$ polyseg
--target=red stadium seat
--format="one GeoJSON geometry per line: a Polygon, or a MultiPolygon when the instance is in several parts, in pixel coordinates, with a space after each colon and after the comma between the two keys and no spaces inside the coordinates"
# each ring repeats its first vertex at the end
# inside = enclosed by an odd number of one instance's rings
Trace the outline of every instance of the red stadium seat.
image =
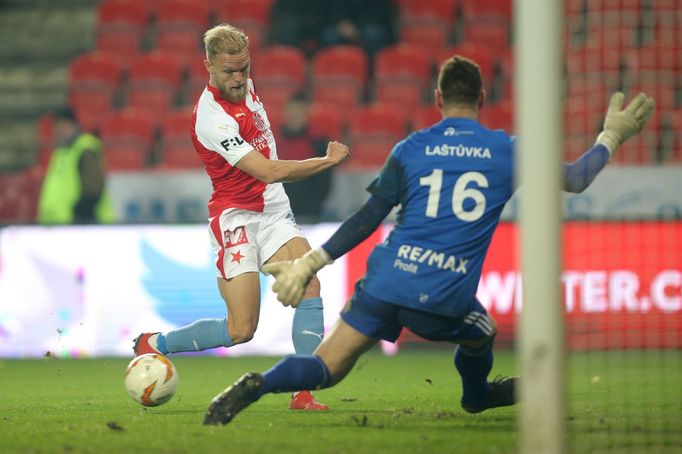
{"type": "Polygon", "coordinates": [[[443,23],[454,23],[456,10],[459,0],[401,0],[400,14],[402,22],[420,22],[443,23]]]}
{"type": "Polygon", "coordinates": [[[168,168],[198,168],[202,167],[202,162],[195,150],[191,138],[190,133],[192,126],[193,114],[191,109],[184,109],[171,112],[164,117],[161,124],[161,133],[163,145],[162,152],[162,166],[168,168]]]}
{"type": "Polygon", "coordinates": [[[351,145],[353,152],[353,158],[343,165],[347,168],[380,166],[385,160],[393,146],[405,136],[405,126],[404,117],[391,105],[376,103],[371,105],[361,107],[351,114],[349,122],[349,133],[351,145]]]}
{"type": "Polygon", "coordinates": [[[606,108],[610,94],[615,88],[603,78],[592,74],[582,76],[574,75],[569,81],[568,86],[568,90],[566,98],[571,102],[583,102],[589,104],[594,110],[604,110],[606,108]]]}
{"type": "Polygon", "coordinates": [[[366,170],[379,168],[383,166],[393,147],[399,139],[395,140],[391,138],[383,137],[376,137],[367,139],[358,139],[352,142],[351,147],[352,154],[351,158],[342,165],[342,170],[366,170]]]}
{"type": "Polygon", "coordinates": [[[145,5],[135,0],[107,0],[98,7],[98,19],[96,43],[97,49],[122,55],[134,55],[139,51],[139,47],[142,36],[148,24],[149,13],[145,5]]]}
{"type": "Polygon", "coordinates": [[[292,96],[303,89],[306,75],[306,60],[302,52],[297,48],[285,46],[275,46],[263,50],[252,56],[252,73],[259,98],[263,101],[270,112],[270,106],[276,105],[280,110],[292,96]]]}
{"type": "Polygon", "coordinates": [[[341,45],[323,49],[316,53],[312,61],[312,69],[313,83],[345,83],[350,82],[362,86],[367,81],[368,68],[368,64],[366,55],[362,49],[356,46],[341,45]]]}
{"type": "Polygon", "coordinates": [[[265,85],[292,85],[298,89],[302,88],[306,77],[306,58],[302,51],[296,47],[286,46],[273,46],[262,50],[252,56],[252,72],[257,83],[259,89],[265,85]]]}
{"type": "Polygon", "coordinates": [[[600,129],[603,122],[604,112],[599,104],[587,102],[584,98],[567,98],[564,110],[564,123],[565,133],[569,135],[578,135],[583,134],[596,136],[596,132],[600,129]]]}
{"type": "Polygon", "coordinates": [[[421,47],[429,55],[434,56],[447,45],[449,31],[447,27],[440,24],[423,23],[417,22],[408,23],[402,24],[400,29],[401,37],[401,41],[404,43],[421,47]]]}
{"type": "Polygon", "coordinates": [[[203,49],[202,34],[191,28],[175,30],[172,28],[160,28],[156,37],[156,49],[165,52],[173,52],[182,59],[182,63],[186,66],[189,62],[189,59],[192,58],[203,49]]]}
{"type": "Polygon", "coordinates": [[[612,158],[613,163],[638,165],[654,163],[657,143],[657,134],[648,134],[641,132],[618,147],[617,151],[612,158]]]}
{"type": "Polygon", "coordinates": [[[249,39],[249,46],[252,51],[259,50],[263,44],[270,19],[271,0],[225,0],[217,3],[215,13],[218,23],[223,22],[227,22],[240,28],[245,32],[249,39]]]}
{"type": "Polygon", "coordinates": [[[155,137],[156,125],[153,114],[148,111],[132,108],[110,113],[103,121],[101,128],[101,136],[104,143],[105,158],[107,170],[131,170],[143,168],[146,164],[151,147],[155,137]]]}
{"type": "Polygon", "coordinates": [[[98,10],[98,17],[99,27],[113,27],[126,28],[130,30],[136,29],[141,32],[147,25],[149,17],[149,13],[144,3],[137,0],[106,0],[99,5],[98,10]]]}
{"type": "Polygon", "coordinates": [[[96,51],[91,53],[82,55],[73,60],[70,67],[69,98],[70,105],[76,110],[85,109],[102,113],[108,111],[111,107],[121,79],[121,69],[116,56],[104,52],[96,51]]]}
{"type": "Polygon", "coordinates": [[[567,162],[573,162],[582,155],[585,151],[589,149],[594,142],[595,136],[586,134],[571,134],[565,135],[564,144],[564,160],[567,162]]]}
{"type": "Polygon", "coordinates": [[[511,0],[476,0],[472,1],[462,2],[463,11],[466,16],[467,20],[475,20],[475,21],[483,19],[488,20],[497,20],[508,23],[511,21],[513,4],[511,0]]]}
{"type": "Polygon", "coordinates": [[[81,55],[77,57],[71,62],[70,69],[70,81],[80,84],[91,84],[89,83],[103,84],[113,87],[117,86],[121,78],[121,72],[117,56],[103,52],[96,51],[91,53],[81,55]]]}
{"type": "MultiPolygon", "coordinates": [[[[118,55],[122,63],[129,61],[130,57],[137,54],[140,48],[141,33],[138,31],[133,31],[122,28],[103,28],[97,30],[96,44],[95,46],[97,50],[118,55]]],[[[127,65],[123,65],[122,69],[127,69],[127,65]]]]}
{"type": "Polygon", "coordinates": [[[428,127],[442,120],[443,118],[442,113],[434,104],[422,106],[414,111],[411,120],[411,129],[416,130],[428,127]]]}
{"type": "Polygon", "coordinates": [[[413,109],[421,104],[423,95],[431,75],[431,60],[419,47],[406,44],[401,44],[380,50],[376,59],[375,79],[376,87],[376,100],[383,102],[393,102],[400,105],[405,110],[413,109]]]}
{"type": "Polygon", "coordinates": [[[455,22],[456,0],[406,0],[400,10],[400,29],[402,42],[409,44],[421,46],[431,56],[447,45],[449,35],[455,22]]]}
{"type": "Polygon", "coordinates": [[[648,45],[634,50],[635,62],[638,73],[646,71],[659,72],[679,73],[682,69],[682,41],[678,47],[667,47],[655,45],[648,45]]]}
{"type": "Polygon", "coordinates": [[[163,29],[172,30],[192,30],[198,33],[205,31],[209,24],[209,8],[205,2],[199,2],[192,0],[165,0],[160,8],[159,6],[156,11],[156,25],[159,32],[163,29]]]}
{"type": "Polygon", "coordinates": [[[182,66],[175,54],[159,51],[154,51],[135,57],[131,64],[128,82],[128,105],[139,108],[160,111],[168,110],[173,104],[180,85],[182,74],[182,66]]]}
{"type": "Polygon", "coordinates": [[[309,132],[313,137],[324,138],[331,140],[341,140],[344,130],[344,117],[339,109],[334,104],[316,103],[312,103],[309,108],[308,114],[309,128],[309,132]]]}
{"type": "Polygon", "coordinates": [[[628,91],[628,97],[633,97],[641,91],[654,98],[656,105],[656,109],[660,112],[673,110],[676,106],[676,96],[677,90],[675,77],[671,73],[665,72],[659,73],[638,73],[628,91]]]}
{"type": "Polygon", "coordinates": [[[423,101],[423,92],[420,86],[410,81],[394,80],[378,80],[374,91],[375,95],[375,101],[395,105],[397,109],[405,112],[414,111],[423,101]]]}
{"type": "Polygon", "coordinates": [[[379,80],[397,80],[413,82],[421,87],[425,86],[430,78],[431,72],[431,61],[418,46],[406,44],[399,44],[382,49],[379,51],[376,57],[376,62],[375,77],[379,80]]]}
{"type": "Polygon", "coordinates": [[[621,49],[627,49],[637,45],[635,40],[637,31],[637,24],[625,25],[621,22],[617,22],[613,24],[607,24],[595,22],[588,26],[586,44],[592,46],[597,47],[621,49]]]}
{"type": "Polygon", "coordinates": [[[393,108],[395,106],[377,103],[360,107],[356,111],[351,113],[349,123],[349,132],[353,137],[373,135],[387,135],[392,137],[401,138],[406,132],[405,128],[404,117],[393,108]]]}
{"type": "Polygon", "coordinates": [[[274,85],[276,86],[267,85],[263,86],[256,80],[257,85],[256,90],[257,96],[264,105],[268,113],[274,109],[282,110],[286,104],[298,91],[295,87],[274,85]]]}
{"type": "Polygon", "coordinates": [[[360,100],[358,99],[361,95],[356,87],[352,85],[321,85],[315,85],[314,84],[312,98],[314,102],[333,104],[338,109],[342,111],[349,111],[353,110],[360,105],[360,100]]]}
{"type": "Polygon", "coordinates": [[[358,104],[359,100],[363,97],[368,71],[367,57],[361,48],[353,46],[335,46],[320,50],[313,58],[312,67],[313,99],[318,102],[327,102],[335,104],[341,109],[352,108],[358,104]]]}
{"type": "Polygon", "coordinates": [[[464,42],[485,45],[498,49],[507,49],[510,45],[509,39],[510,37],[509,24],[494,22],[470,21],[465,23],[464,32],[464,42]]]}
{"type": "Polygon", "coordinates": [[[227,22],[243,29],[246,25],[251,25],[256,24],[264,28],[269,24],[272,0],[224,0],[215,2],[215,11],[218,22],[227,22]]]}
{"type": "Polygon", "coordinates": [[[40,191],[42,185],[40,173],[32,169],[25,171],[5,174],[0,173],[0,210],[0,224],[31,223],[35,222],[37,205],[40,191]]]}
{"type": "Polygon", "coordinates": [[[480,122],[486,127],[493,129],[502,129],[508,132],[512,132],[514,128],[513,107],[512,102],[503,101],[498,103],[486,106],[480,111],[480,122]]]}

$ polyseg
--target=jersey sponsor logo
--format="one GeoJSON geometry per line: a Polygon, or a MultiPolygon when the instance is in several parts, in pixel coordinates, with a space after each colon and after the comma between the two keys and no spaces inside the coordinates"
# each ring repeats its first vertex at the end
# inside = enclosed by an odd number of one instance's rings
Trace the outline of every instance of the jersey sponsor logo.
{"type": "Polygon", "coordinates": [[[447,255],[441,252],[430,249],[425,249],[421,247],[402,244],[398,250],[397,257],[394,262],[393,267],[416,275],[419,271],[419,266],[423,264],[424,266],[435,267],[442,270],[462,274],[467,274],[467,269],[468,259],[451,255],[447,255]]]}
{"type": "Polygon", "coordinates": [[[478,147],[471,147],[459,144],[460,145],[453,145],[443,144],[439,146],[437,145],[433,147],[429,146],[425,146],[425,156],[445,156],[468,157],[483,159],[490,159],[492,158],[490,150],[488,148],[478,147]]]}
{"type": "Polygon", "coordinates": [[[472,135],[474,131],[467,130],[461,131],[457,130],[453,127],[448,127],[443,133],[444,136],[450,136],[468,135],[472,135]]]}
{"type": "Polygon", "coordinates": [[[232,230],[228,230],[230,229],[224,231],[224,235],[225,249],[240,245],[245,244],[249,242],[244,226],[240,226],[232,230]]]}
{"type": "Polygon", "coordinates": [[[227,151],[229,151],[230,146],[234,146],[235,147],[244,144],[244,140],[239,137],[233,137],[224,140],[220,143],[223,148],[227,151]]]}

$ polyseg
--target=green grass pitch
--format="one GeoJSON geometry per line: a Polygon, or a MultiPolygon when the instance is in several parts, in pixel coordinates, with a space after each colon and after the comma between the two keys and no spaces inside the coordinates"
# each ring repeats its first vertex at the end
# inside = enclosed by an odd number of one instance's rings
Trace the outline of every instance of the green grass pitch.
{"type": "MultiPolygon", "coordinates": [[[[426,453],[515,453],[518,434],[516,427],[517,408],[494,409],[474,416],[464,413],[458,405],[461,389],[449,349],[412,350],[387,358],[373,351],[361,359],[347,379],[335,388],[317,392],[317,398],[333,407],[331,411],[313,413],[288,411],[288,395],[268,395],[239,415],[229,426],[206,427],[201,424],[205,408],[212,397],[246,371],[267,369],[276,358],[171,357],[181,375],[177,395],[165,406],[146,409],[131,401],[123,388],[123,373],[128,359],[88,359],[0,360],[0,452],[106,452],[365,453],[426,453]]],[[[675,351],[573,354],[569,363],[569,438],[573,452],[682,452],[682,353],[675,351]]],[[[492,375],[517,373],[512,352],[497,352],[492,375]]]]}

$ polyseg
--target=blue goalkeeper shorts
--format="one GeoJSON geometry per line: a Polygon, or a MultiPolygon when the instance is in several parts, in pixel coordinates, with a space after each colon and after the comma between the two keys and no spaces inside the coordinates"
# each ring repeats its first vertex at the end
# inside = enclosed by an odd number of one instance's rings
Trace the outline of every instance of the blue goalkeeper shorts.
{"type": "Polygon", "coordinates": [[[394,304],[374,297],[363,290],[361,282],[357,282],[352,299],[346,304],[340,315],[345,322],[361,333],[371,338],[395,342],[398,338],[403,328],[407,328],[415,334],[430,341],[477,341],[491,337],[495,332],[495,325],[488,315],[486,310],[476,299],[473,303],[470,311],[462,317],[449,317],[394,304]]]}

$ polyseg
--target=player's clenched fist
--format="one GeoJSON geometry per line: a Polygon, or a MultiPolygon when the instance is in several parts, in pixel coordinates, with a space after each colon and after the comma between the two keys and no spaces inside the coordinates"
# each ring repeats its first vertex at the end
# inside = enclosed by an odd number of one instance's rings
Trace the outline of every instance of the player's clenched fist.
{"type": "Polygon", "coordinates": [[[336,164],[339,164],[345,160],[350,154],[349,147],[337,141],[333,141],[328,144],[326,152],[326,157],[336,164]]]}
{"type": "Polygon", "coordinates": [[[285,306],[297,307],[300,302],[306,287],[312,276],[324,266],[333,262],[329,256],[322,248],[310,251],[300,258],[293,261],[284,261],[267,264],[263,267],[263,272],[271,274],[275,277],[276,281],[272,288],[277,295],[279,301],[285,306]]]}

